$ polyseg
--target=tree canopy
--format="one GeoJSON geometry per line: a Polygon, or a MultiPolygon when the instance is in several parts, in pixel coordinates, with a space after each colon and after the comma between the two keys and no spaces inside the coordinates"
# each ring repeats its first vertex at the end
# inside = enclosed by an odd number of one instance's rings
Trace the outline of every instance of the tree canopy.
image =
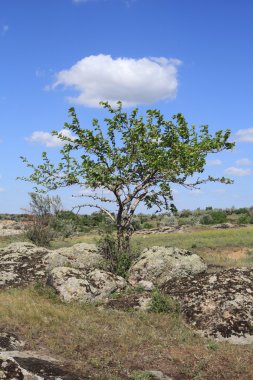
{"type": "Polygon", "coordinates": [[[25,164],[34,171],[31,175],[21,179],[35,183],[35,190],[53,190],[74,185],[78,185],[92,192],[80,194],[86,201],[77,207],[88,206],[98,208],[107,214],[117,227],[119,245],[124,241],[129,241],[132,231],[132,219],[135,212],[140,203],[144,203],[147,208],[155,207],[159,210],[174,210],[172,185],[177,184],[190,189],[195,188],[204,183],[218,181],[224,183],[231,183],[230,179],[207,176],[203,178],[207,155],[233,149],[234,143],[229,142],[230,130],[218,130],[213,136],[209,132],[208,125],[203,125],[198,129],[193,125],[189,125],[181,113],[172,116],[171,120],[166,120],[159,110],[147,110],[145,117],[139,115],[138,109],[133,109],[129,115],[124,111],[120,101],[115,109],[106,102],[100,103],[109,112],[110,116],[104,119],[103,129],[97,119],[93,119],[91,128],[81,128],[74,108],[69,108],[69,114],[72,119],[71,123],[65,123],[64,128],[71,132],[67,136],[57,131],[51,132],[64,144],[60,151],[61,161],[56,165],[51,162],[46,152],[42,152],[42,163],[37,166],[30,164],[26,157],[21,157],[25,164]],[[106,207],[109,203],[115,206],[106,207]],[[201,174],[197,179],[196,174],[201,174]]]}

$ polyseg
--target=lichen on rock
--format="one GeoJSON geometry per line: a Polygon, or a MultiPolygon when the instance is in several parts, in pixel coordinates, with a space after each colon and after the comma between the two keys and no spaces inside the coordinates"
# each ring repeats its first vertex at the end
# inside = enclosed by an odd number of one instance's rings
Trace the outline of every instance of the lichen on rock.
{"type": "Polygon", "coordinates": [[[144,249],[140,256],[130,269],[129,274],[129,282],[131,285],[135,285],[144,281],[148,281],[160,286],[172,279],[182,277],[186,277],[190,275],[195,275],[206,271],[207,267],[202,258],[188,250],[171,247],[154,246],[154,247],[144,249]]]}

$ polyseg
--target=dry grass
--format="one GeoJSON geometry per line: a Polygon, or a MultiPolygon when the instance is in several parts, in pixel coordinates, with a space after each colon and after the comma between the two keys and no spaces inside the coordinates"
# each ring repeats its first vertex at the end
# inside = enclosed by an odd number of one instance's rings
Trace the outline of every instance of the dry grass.
{"type": "Polygon", "coordinates": [[[75,370],[84,377],[88,376],[92,379],[127,379],[126,373],[136,370],[145,370],[158,369],[171,376],[175,379],[241,379],[248,380],[253,378],[253,373],[251,368],[253,364],[253,346],[246,347],[234,346],[222,343],[215,344],[198,336],[191,330],[186,327],[178,315],[131,312],[127,313],[102,309],[93,305],[62,304],[50,294],[32,289],[19,290],[1,291],[0,296],[0,325],[3,330],[17,332],[27,343],[27,348],[46,352],[66,362],[71,370],[75,370]]]}

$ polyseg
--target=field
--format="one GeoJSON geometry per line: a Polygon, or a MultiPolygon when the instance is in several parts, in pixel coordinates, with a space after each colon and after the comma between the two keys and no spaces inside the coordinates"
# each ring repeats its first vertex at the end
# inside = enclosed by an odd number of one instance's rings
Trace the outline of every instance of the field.
{"type": "MultiPolygon", "coordinates": [[[[237,346],[201,337],[187,327],[178,313],[164,314],[137,312],[132,311],[124,312],[104,309],[98,306],[90,305],[67,304],[60,302],[54,293],[37,286],[33,288],[8,290],[0,292],[0,327],[5,330],[15,332],[26,341],[29,349],[42,350],[62,360],[73,370],[83,374],[84,379],[118,380],[125,379],[143,380],[151,378],[147,371],[145,376],[139,371],[159,370],[169,375],[175,380],[185,379],[204,380],[218,379],[233,380],[253,380],[253,345],[237,346]]],[[[133,238],[134,249],[139,251],[146,247],[156,245],[170,245],[190,249],[200,254],[210,265],[210,270],[218,270],[222,267],[243,266],[251,266],[253,262],[253,228],[246,227],[241,229],[192,231],[187,233],[177,233],[150,235],[145,236],[137,235],[133,238]]],[[[80,242],[93,242],[99,237],[95,235],[85,235],[77,238],[53,242],[54,248],[64,245],[69,245],[80,242]]],[[[13,239],[9,237],[2,237],[0,241],[1,247],[5,246],[13,239]]],[[[15,237],[15,241],[21,238],[15,237]]]]}

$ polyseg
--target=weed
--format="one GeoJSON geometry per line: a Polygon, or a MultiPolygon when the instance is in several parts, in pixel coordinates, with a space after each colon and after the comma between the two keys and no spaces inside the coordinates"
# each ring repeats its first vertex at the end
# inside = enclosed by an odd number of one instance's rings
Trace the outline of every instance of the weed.
{"type": "Polygon", "coordinates": [[[215,351],[219,348],[218,343],[213,340],[209,339],[207,344],[207,348],[211,350],[215,351]]]}
{"type": "Polygon", "coordinates": [[[151,373],[147,371],[133,371],[130,375],[130,379],[135,380],[152,380],[153,378],[153,377],[152,373],[151,373]]]}
{"type": "Polygon", "coordinates": [[[52,287],[48,286],[45,285],[39,282],[35,284],[33,290],[36,295],[38,295],[44,298],[55,301],[59,301],[59,298],[56,292],[52,287]]]}

